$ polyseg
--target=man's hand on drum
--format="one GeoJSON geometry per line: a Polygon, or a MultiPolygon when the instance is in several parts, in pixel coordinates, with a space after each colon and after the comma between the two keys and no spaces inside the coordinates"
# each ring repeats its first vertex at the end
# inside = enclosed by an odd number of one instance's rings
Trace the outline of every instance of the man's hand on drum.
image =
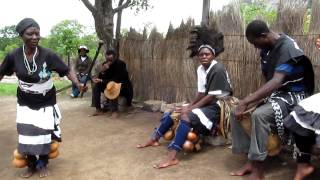
{"type": "Polygon", "coordinates": [[[248,105],[247,104],[244,100],[240,100],[238,106],[236,107],[235,114],[236,119],[241,120],[241,118],[243,114],[246,110],[248,105]]]}

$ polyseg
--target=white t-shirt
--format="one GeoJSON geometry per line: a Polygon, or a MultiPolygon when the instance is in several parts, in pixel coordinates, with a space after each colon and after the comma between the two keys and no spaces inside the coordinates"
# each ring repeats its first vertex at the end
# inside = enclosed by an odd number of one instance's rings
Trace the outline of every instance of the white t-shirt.
{"type": "Polygon", "coordinates": [[[300,106],[307,111],[311,112],[318,113],[320,114],[320,93],[316,93],[318,94],[315,94],[305,99],[304,99],[301,101],[299,103],[300,106]]]}
{"type": "Polygon", "coordinates": [[[211,63],[211,64],[207,70],[205,70],[205,68],[201,65],[197,68],[198,88],[198,92],[201,93],[205,93],[206,89],[205,87],[206,83],[206,79],[207,75],[211,69],[217,62],[218,61],[214,60],[211,63]]]}

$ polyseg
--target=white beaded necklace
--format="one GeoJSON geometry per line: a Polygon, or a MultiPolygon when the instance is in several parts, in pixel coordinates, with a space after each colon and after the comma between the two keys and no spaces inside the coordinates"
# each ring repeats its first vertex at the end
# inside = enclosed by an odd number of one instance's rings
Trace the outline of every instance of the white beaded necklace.
{"type": "Polygon", "coordinates": [[[28,75],[32,75],[33,73],[37,71],[37,66],[35,61],[35,57],[37,54],[38,49],[37,46],[34,54],[32,58],[32,70],[31,68],[28,60],[26,56],[25,49],[25,45],[23,45],[23,49],[24,61],[25,66],[28,72],[28,75]]]}

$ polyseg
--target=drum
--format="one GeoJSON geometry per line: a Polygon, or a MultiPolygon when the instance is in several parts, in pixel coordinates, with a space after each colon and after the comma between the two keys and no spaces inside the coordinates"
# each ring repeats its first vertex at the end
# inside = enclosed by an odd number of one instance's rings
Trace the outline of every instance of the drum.
{"type": "MultiPolygon", "coordinates": [[[[271,133],[270,133],[267,144],[268,154],[270,156],[274,156],[279,154],[281,150],[281,140],[277,134],[271,133]]],[[[255,107],[253,107],[245,112],[240,122],[245,131],[248,136],[251,136],[251,116],[252,112],[257,108],[255,107]]]]}
{"type": "Polygon", "coordinates": [[[231,117],[232,111],[235,108],[239,101],[236,97],[230,96],[225,96],[227,97],[219,98],[218,103],[220,107],[220,118],[218,126],[219,126],[219,131],[223,137],[227,139],[231,129],[230,127],[230,123],[232,116],[231,117]]]}

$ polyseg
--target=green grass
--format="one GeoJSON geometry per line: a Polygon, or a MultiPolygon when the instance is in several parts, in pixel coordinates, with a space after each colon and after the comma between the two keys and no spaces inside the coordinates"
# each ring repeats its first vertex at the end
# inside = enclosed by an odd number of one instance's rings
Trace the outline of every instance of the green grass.
{"type": "Polygon", "coordinates": [[[56,89],[60,89],[66,86],[71,84],[71,81],[67,80],[57,80],[53,82],[55,83],[54,84],[56,88],[56,89]]]}
{"type": "Polygon", "coordinates": [[[1,83],[0,86],[0,96],[15,96],[16,94],[17,86],[18,86],[17,84],[9,83],[1,83]]]}
{"type": "MultiPolygon", "coordinates": [[[[12,83],[0,83],[0,96],[16,96],[16,92],[18,84],[12,83]]],[[[54,84],[57,90],[58,89],[59,89],[68,85],[71,84],[71,81],[67,80],[56,80],[55,79],[54,84]]]]}

